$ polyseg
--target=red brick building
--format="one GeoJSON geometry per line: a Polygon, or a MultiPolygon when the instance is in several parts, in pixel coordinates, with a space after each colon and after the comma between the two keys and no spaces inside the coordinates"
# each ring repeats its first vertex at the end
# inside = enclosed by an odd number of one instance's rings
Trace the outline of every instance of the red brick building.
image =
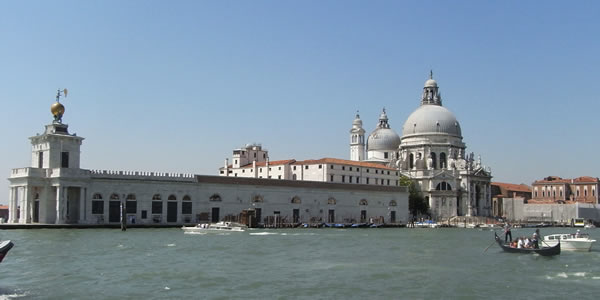
{"type": "Polygon", "coordinates": [[[565,179],[555,176],[550,176],[541,180],[535,181],[532,185],[532,198],[528,203],[553,203],[572,204],[577,202],[582,203],[598,204],[598,190],[600,187],[600,181],[598,178],[586,176],[580,177],[573,179],[565,179]]]}

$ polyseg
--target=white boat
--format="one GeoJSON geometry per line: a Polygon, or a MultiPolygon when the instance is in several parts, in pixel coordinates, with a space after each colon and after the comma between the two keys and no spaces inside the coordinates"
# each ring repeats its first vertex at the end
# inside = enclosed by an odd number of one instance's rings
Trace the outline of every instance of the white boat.
{"type": "Polygon", "coordinates": [[[544,236],[543,242],[545,246],[555,246],[560,240],[561,248],[562,250],[573,251],[590,251],[593,244],[597,240],[590,239],[588,234],[578,232],[574,234],[553,234],[544,236]]]}
{"type": "Polygon", "coordinates": [[[596,226],[594,224],[590,223],[586,224],[584,227],[585,229],[589,229],[596,228],[596,226]]]}
{"type": "Polygon", "coordinates": [[[186,233],[195,233],[226,232],[244,232],[248,227],[245,225],[233,222],[219,222],[217,223],[206,223],[198,224],[195,226],[183,226],[182,229],[186,233]]]}

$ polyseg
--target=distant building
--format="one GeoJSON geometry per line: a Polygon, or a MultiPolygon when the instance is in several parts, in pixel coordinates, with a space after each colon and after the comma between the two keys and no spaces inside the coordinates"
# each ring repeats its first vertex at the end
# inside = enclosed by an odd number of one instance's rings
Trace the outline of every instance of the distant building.
{"type": "Polygon", "coordinates": [[[531,188],[524,184],[515,184],[496,182],[492,182],[491,185],[492,196],[493,210],[492,215],[496,217],[504,217],[505,213],[503,208],[504,206],[504,199],[511,199],[518,198],[522,199],[526,203],[531,197],[531,188]]]}
{"type": "Polygon", "coordinates": [[[378,163],[364,162],[331,158],[326,158],[311,160],[298,161],[294,159],[270,161],[267,150],[263,149],[261,145],[248,145],[243,148],[233,150],[232,165],[226,159],[224,167],[219,169],[220,176],[252,178],[307,181],[316,181],[334,183],[354,184],[388,186],[399,186],[399,170],[378,163]]]}
{"type": "Polygon", "coordinates": [[[9,215],[9,207],[4,205],[0,205],[0,220],[3,222],[0,222],[0,223],[7,222],[9,215]]]}
{"type": "Polygon", "coordinates": [[[600,181],[598,178],[586,176],[580,177],[573,179],[564,179],[557,176],[549,176],[541,180],[535,181],[532,185],[532,199],[527,203],[536,204],[550,204],[554,203],[565,204],[581,203],[598,204],[598,190],[600,186],[600,181]]]}

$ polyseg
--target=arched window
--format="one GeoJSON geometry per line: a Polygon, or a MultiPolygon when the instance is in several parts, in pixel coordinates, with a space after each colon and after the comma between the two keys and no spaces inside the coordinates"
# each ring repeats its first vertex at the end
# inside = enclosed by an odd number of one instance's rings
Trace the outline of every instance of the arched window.
{"type": "Polygon", "coordinates": [[[136,214],[137,212],[137,203],[135,194],[128,194],[126,198],[126,213],[129,214],[136,214]]]}
{"type": "Polygon", "coordinates": [[[447,163],[446,154],[443,152],[441,152],[439,157],[440,161],[440,168],[444,169],[447,168],[447,163]]]}
{"type": "Polygon", "coordinates": [[[389,206],[397,206],[397,202],[394,200],[392,200],[389,202],[389,206]]]}
{"type": "Polygon", "coordinates": [[[437,157],[435,152],[431,152],[432,164],[433,169],[437,169],[437,157]]]}
{"type": "Polygon", "coordinates": [[[587,197],[587,189],[584,189],[584,197],[587,197]]]}
{"type": "Polygon", "coordinates": [[[110,200],[118,200],[120,199],[118,194],[114,193],[112,195],[111,193],[110,200]]]}
{"type": "Polygon", "coordinates": [[[297,180],[297,174],[293,174],[292,178],[293,180],[297,180]]]}
{"type": "Polygon", "coordinates": [[[183,195],[185,196],[181,199],[183,200],[182,205],[182,209],[181,213],[185,215],[193,214],[192,213],[192,206],[191,197],[188,195],[183,195]]]}
{"type": "Polygon", "coordinates": [[[366,199],[362,199],[359,201],[359,205],[364,206],[368,205],[368,201],[366,199]]]}
{"type": "Polygon", "coordinates": [[[436,187],[436,190],[446,190],[450,191],[452,190],[451,185],[444,181],[445,182],[438,183],[436,187]]]}
{"type": "Polygon", "coordinates": [[[209,201],[214,202],[218,202],[222,201],[221,196],[218,194],[212,194],[214,195],[210,196],[209,201]]]}
{"type": "Polygon", "coordinates": [[[291,201],[291,203],[298,204],[302,203],[301,202],[301,200],[298,196],[294,196],[291,201]]]}
{"type": "Polygon", "coordinates": [[[39,193],[35,193],[34,198],[34,200],[38,200],[39,198],[39,193]]]}
{"type": "Polygon", "coordinates": [[[152,200],[161,200],[162,198],[160,194],[154,194],[152,198],[152,200]]]}
{"type": "Polygon", "coordinates": [[[414,168],[414,155],[415,154],[411,153],[409,155],[409,168],[412,169],[414,168]]]}
{"type": "Polygon", "coordinates": [[[92,198],[94,200],[102,200],[103,198],[101,194],[99,193],[95,193],[92,198]]]}
{"type": "Polygon", "coordinates": [[[171,194],[170,196],[169,194],[168,200],[173,201],[173,200],[177,200],[175,195],[171,194]]]}
{"type": "Polygon", "coordinates": [[[328,204],[331,205],[335,205],[336,203],[336,199],[332,197],[331,196],[328,200],[328,204]]]}

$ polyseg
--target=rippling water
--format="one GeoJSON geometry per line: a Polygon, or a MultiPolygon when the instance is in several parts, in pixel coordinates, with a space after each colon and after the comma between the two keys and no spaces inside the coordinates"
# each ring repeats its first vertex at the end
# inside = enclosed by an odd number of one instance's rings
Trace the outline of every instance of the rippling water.
{"type": "MultiPolygon", "coordinates": [[[[447,299],[516,298],[520,299],[595,298],[600,291],[600,241],[590,253],[563,253],[555,258],[503,253],[496,244],[484,251],[493,241],[493,233],[488,230],[466,229],[317,229],[253,230],[242,233],[218,234],[185,234],[179,229],[130,229],[124,232],[114,229],[6,230],[1,232],[0,239],[12,239],[16,244],[1,265],[0,299],[184,299],[239,299],[447,299]]],[[[543,228],[541,234],[572,232],[570,228],[543,228]]],[[[595,240],[600,240],[600,229],[586,230],[595,240]]],[[[533,230],[522,229],[513,231],[513,236],[531,234],[533,230]]]]}

